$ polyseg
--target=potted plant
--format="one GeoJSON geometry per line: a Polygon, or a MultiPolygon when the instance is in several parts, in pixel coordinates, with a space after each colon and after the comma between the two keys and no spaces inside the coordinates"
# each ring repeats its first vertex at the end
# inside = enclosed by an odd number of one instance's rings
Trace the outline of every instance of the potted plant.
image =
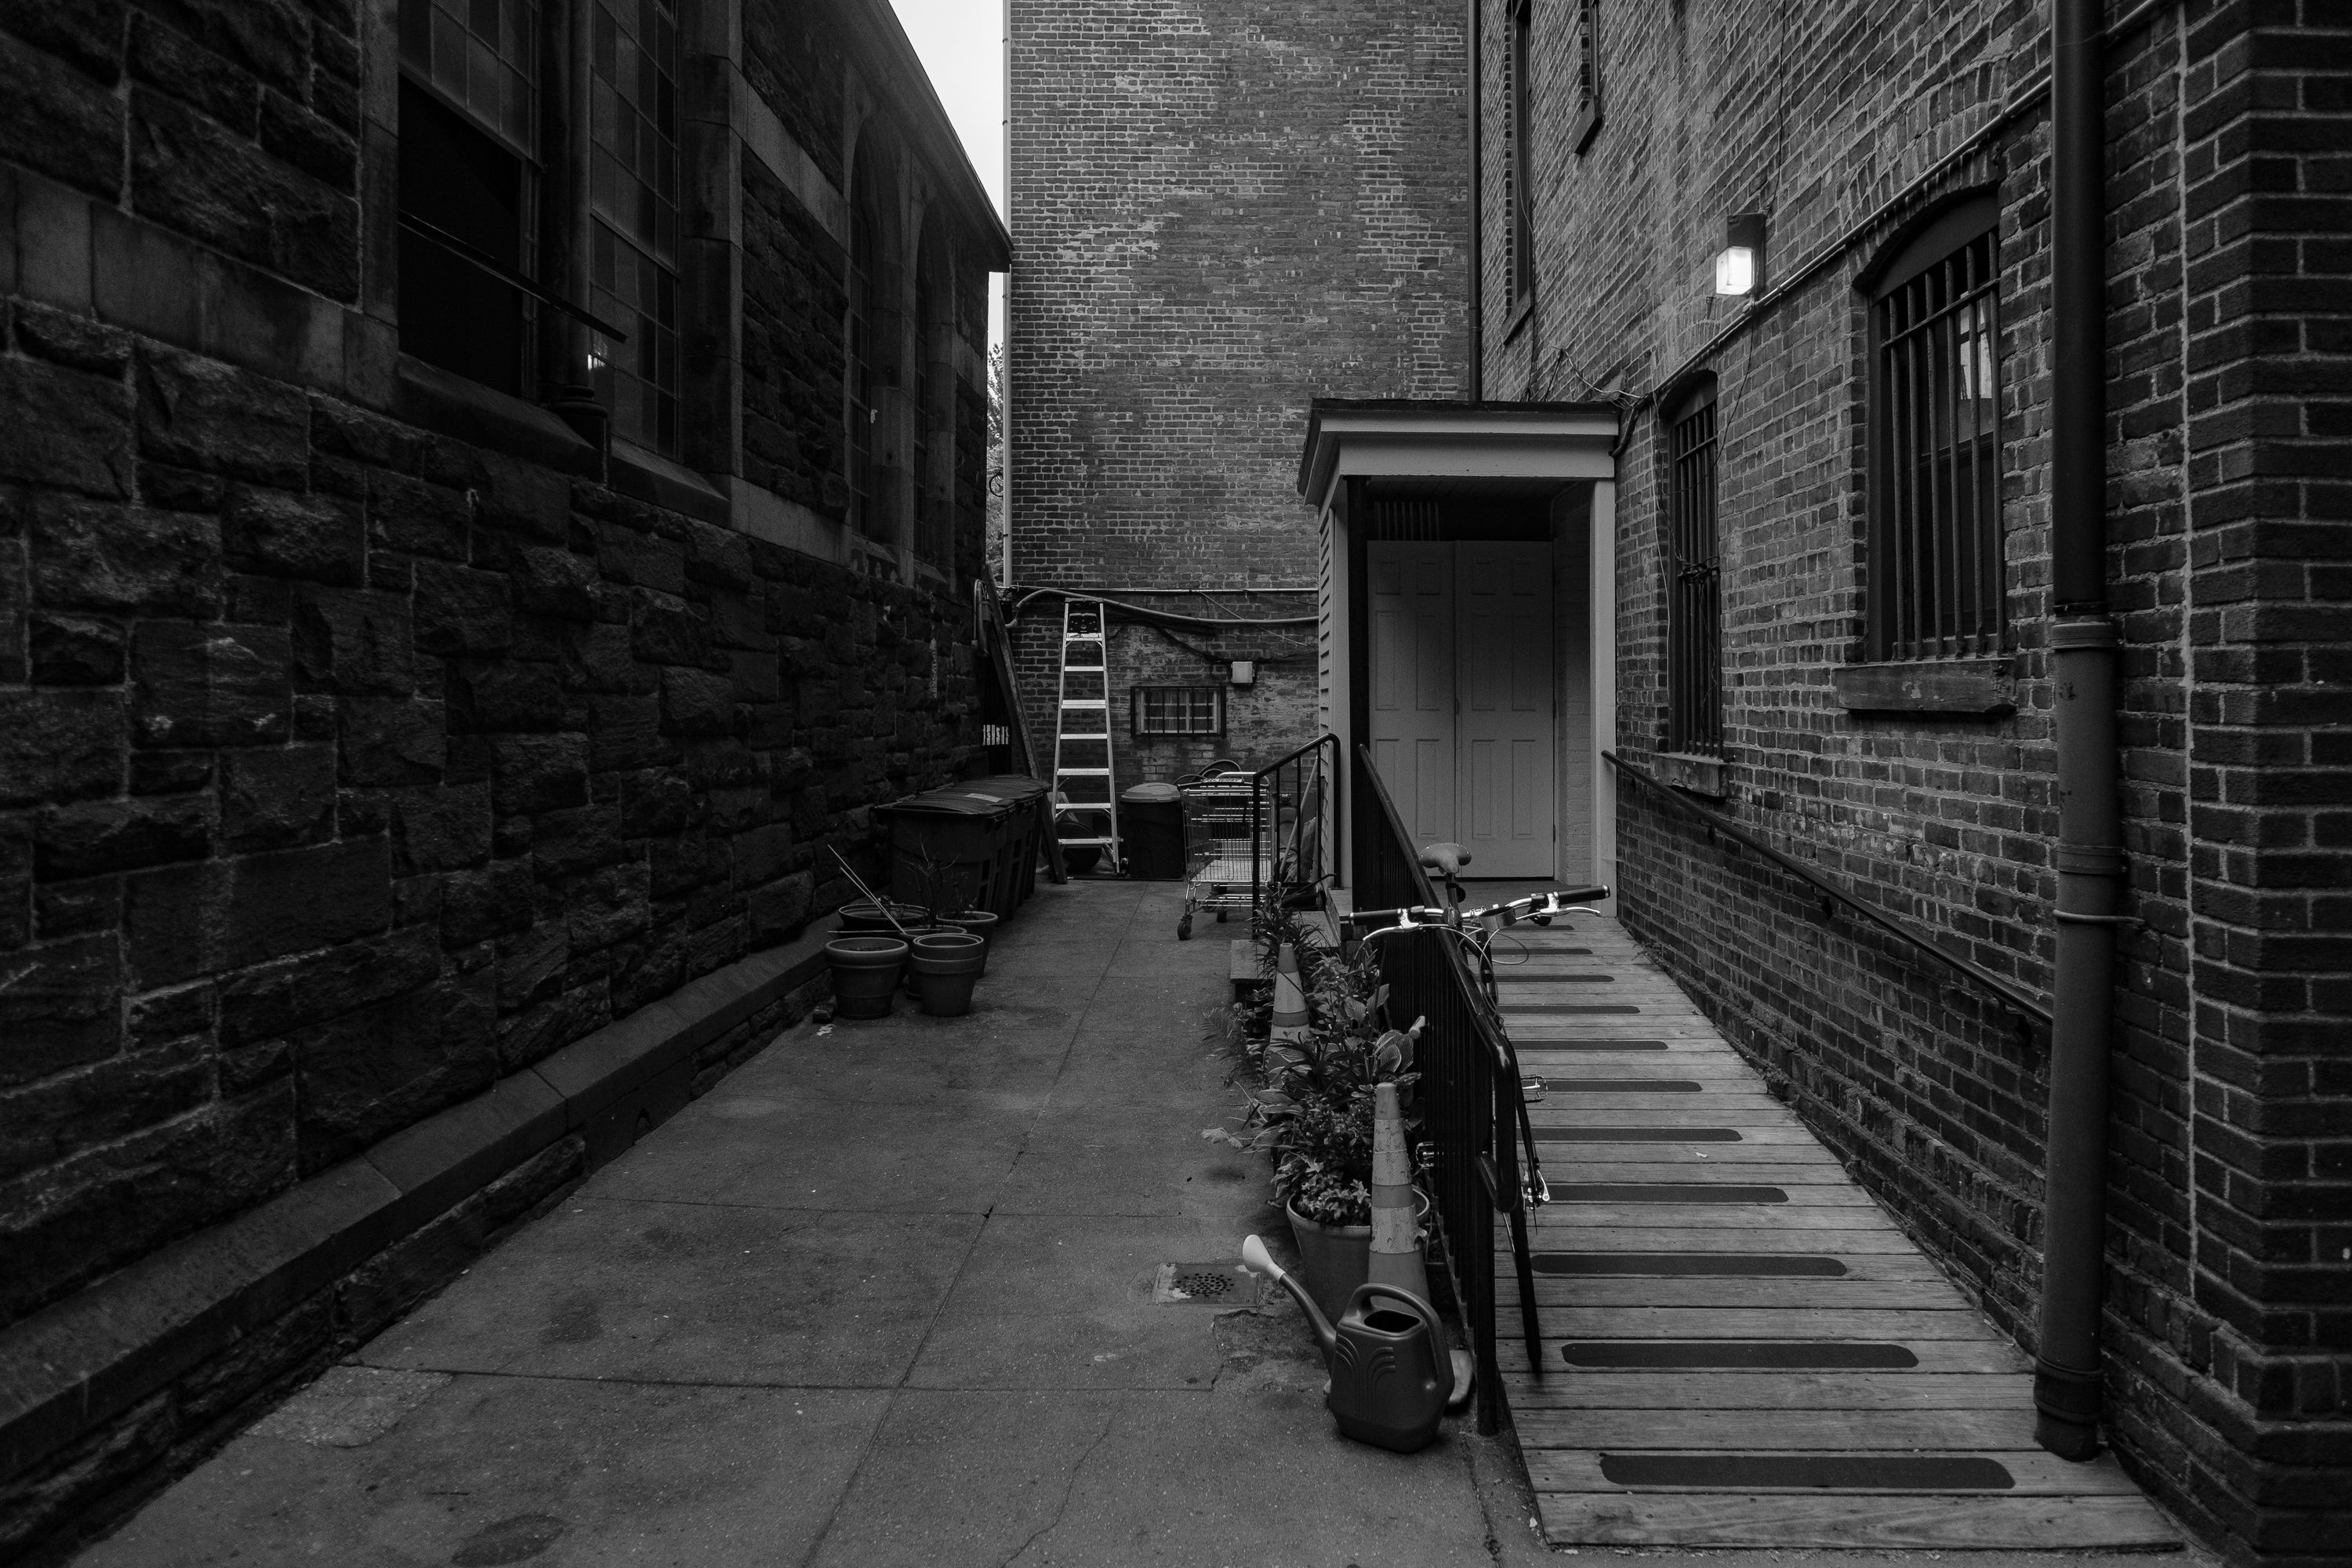
{"type": "Polygon", "coordinates": [[[1262,1079],[1244,1102],[1241,1130],[1208,1129],[1203,1135],[1238,1148],[1267,1151],[1275,1160],[1273,1187],[1289,1219],[1309,1293],[1335,1318],[1368,1273],[1375,1085],[1392,1081],[1406,1103],[1409,1138],[1418,1123],[1410,1108],[1420,1020],[1407,1030],[1389,1026],[1383,1014],[1388,993],[1369,953],[1349,960],[1314,944],[1300,921],[1276,902],[1273,914],[1259,923],[1277,941],[1289,940],[1297,954],[1309,1021],[1309,1037],[1298,1046],[1270,1042],[1245,1026],[1265,1014],[1263,1006],[1244,1015],[1244,1046],[1262,1079]]]}

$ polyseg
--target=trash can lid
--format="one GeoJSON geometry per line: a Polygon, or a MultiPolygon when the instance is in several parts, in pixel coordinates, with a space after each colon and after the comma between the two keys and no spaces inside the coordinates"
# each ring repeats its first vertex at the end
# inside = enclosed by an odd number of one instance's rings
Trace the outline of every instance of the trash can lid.
{"type": "Polygon", "coordinates": [[[1154,802],[1176,802],[1181,797],[1176,785],[1163,783],[1144,783],[1130,787],[1121,794],[1122,802],[1150,803],[1154,802]]]}
{"type": "Polygon", "coordinates": [[[999,816],[1008,814],[1009,804],[995,797],[962,793],[950,789],[922,793],[877,808],[877,815],[999,816]]]}

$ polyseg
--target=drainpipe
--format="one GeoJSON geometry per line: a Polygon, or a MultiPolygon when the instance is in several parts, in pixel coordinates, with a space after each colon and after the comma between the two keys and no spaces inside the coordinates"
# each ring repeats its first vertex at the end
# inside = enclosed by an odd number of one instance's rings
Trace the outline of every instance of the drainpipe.
{"type": "Polygon", "coordinates": [[[2100,0],[2053,0],[2053,261],[2052,509],[2053,607],[2050,632],[2060,805],[2052,1047],[2048,1110],[2042,1289],[2035,1381],[2036,1441],[2056,1456],[2080,1461],[2095,1454],[2101,1403],[2101,1329],[2107,1100],[2116,934],[2123,876],[2116,714],[2117,633],[2108,613],[2105,530],[2104,91],[2100,0]]]}
{"type": "Polygon", "coordinates": [[[1483,0],[1466,0],[1471,201],[1469,219],[1467,334],[1468,341],[1467,400],[1475,405],[1483,399],[1483,0]]]}

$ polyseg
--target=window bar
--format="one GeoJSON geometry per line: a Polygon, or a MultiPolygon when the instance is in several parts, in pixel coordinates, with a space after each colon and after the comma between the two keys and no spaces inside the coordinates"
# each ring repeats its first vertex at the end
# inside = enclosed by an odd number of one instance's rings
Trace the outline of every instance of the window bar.
{"type": "Polygon", "coordinates": [[[1985,240],[1987,276],[1981,300],[1979,321],[1983,345],[1979,360],[1981,377],[1980,405],[1990,426],[1985,433],[1985,448],[1979,468],[1982,500],[1983,532],[1979,552],[1979,624],[1982,652],[1998,653],[2005,620],[2003,598],[2004,539],[2000,523],[2001,479],[1999,437],[2001,388],[1999,382],[1999,316],[1992,240],[1985,240]]]}
{"type": "Polygon", "coordinates": [[[1934,383],[1935,414],[1940,427],[1935,472],[1942,514],[1937,536],[1937,656],[1945,657],[1958,652],[1958,536],[1966,521],[1960,511],[1958,419],[1958,339],[1962,262],[1956,257],[1940,265],[1946,310],[1936,334],[1936,354],[1941,363],[1934,383]]]}

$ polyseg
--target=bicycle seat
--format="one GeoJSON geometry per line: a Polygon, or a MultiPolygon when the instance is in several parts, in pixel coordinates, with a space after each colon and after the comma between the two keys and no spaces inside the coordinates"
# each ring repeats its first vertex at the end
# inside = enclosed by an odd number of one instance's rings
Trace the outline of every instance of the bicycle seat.
{"type": "Polygon", "coordinates": [[[1420,863],[1423,868],[1438,872],[1450,879],[1458,877],[1464,868],[1471,864],[1474,856],[1454,843],[1445,842],[1423,846],[1420,855],[1420,863]]]}

